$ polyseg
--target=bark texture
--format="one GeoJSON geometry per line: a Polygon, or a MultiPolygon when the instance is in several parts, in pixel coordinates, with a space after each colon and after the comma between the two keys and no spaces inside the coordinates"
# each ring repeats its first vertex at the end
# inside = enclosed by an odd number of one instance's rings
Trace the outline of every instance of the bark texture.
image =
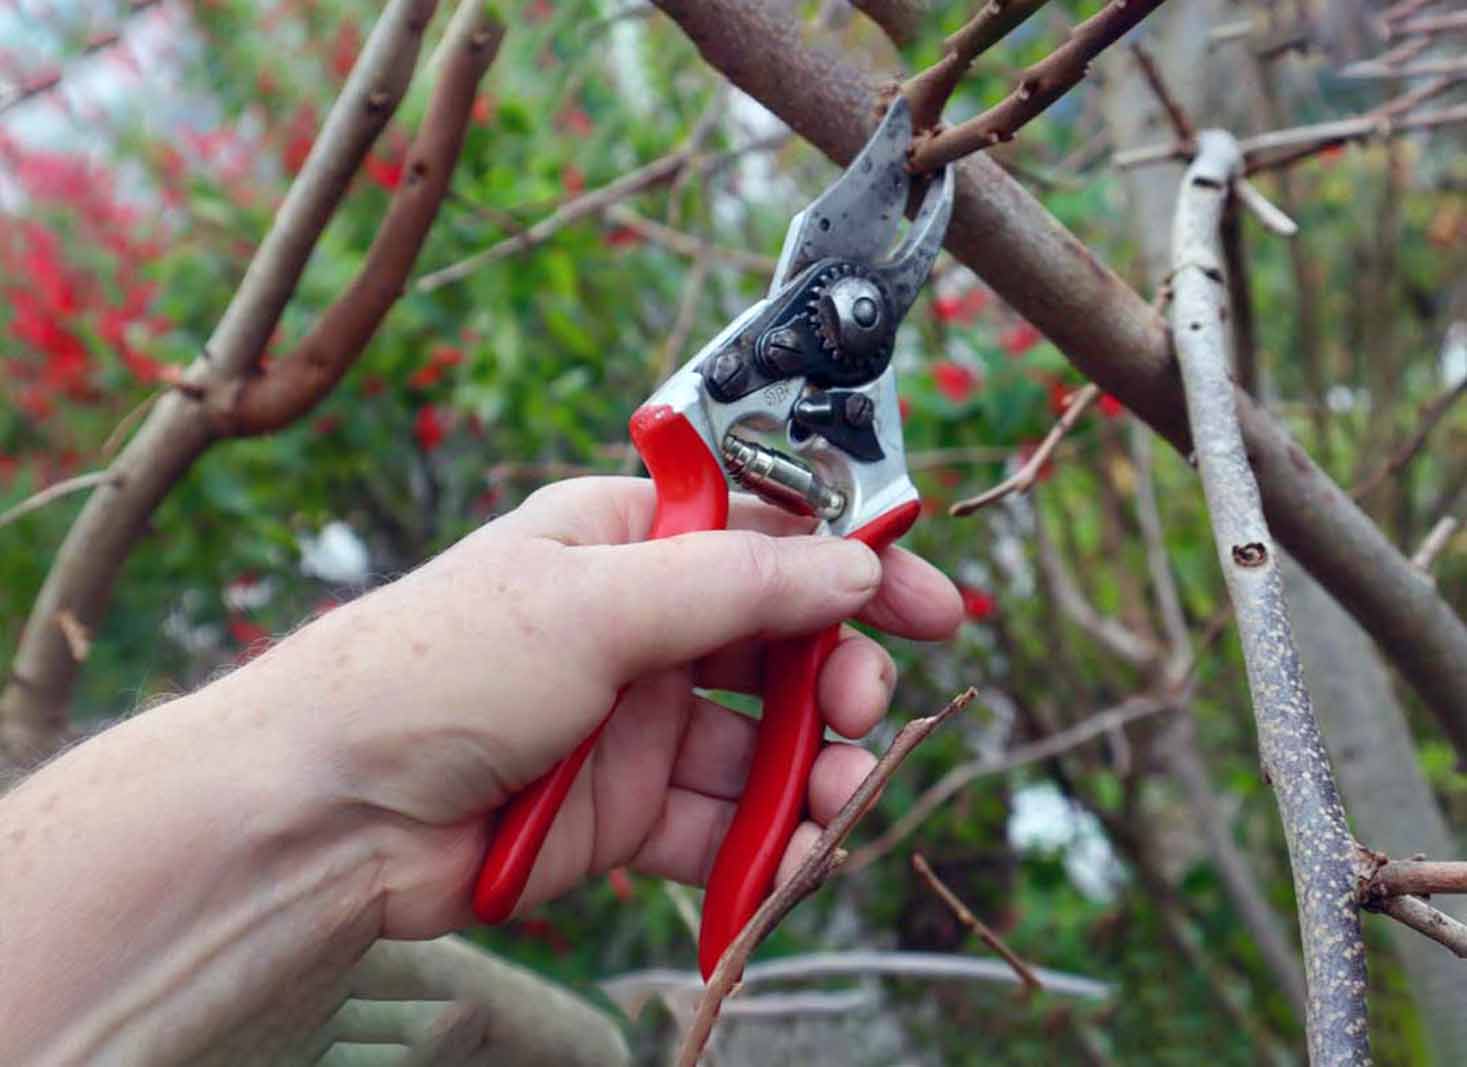
{"type": "Polygon", "coordinates": [[[1186,400],[1219,561],[1234,609],[1243,650],[1264,772],[1273,786],[1287,842],[1296,895],[1308,987],[1307,1033],[1311,1064],[1364,1065],[1371,1063],[1367,1016],[1365,954],[1356,893],[1356,850],[1314,714],[1285,606],[1278,552],[1265,521],[1258,487],[1248,463],[1237,415],[1238,393],[1232,382],[1227,348],[1226,289],[1220,240],[1222,215],[1243,162],[1235,138],[1210,129],[1199,136],[1197,157],[1184,176],[1173,228],[1173,298],[1170,317],[1185,385],[1186,400]]]}
{"type": "MultiPolygon", "coordinates": [[[[1460,854],[1460,848],[1418,765],[1415,744],[1403,710],[1392,689],[1390,674],[1366,634],[1302,569],[1289,559],[1284,565],[1284,577],[1299,650],[1341,792],[1360,840],[1396,859],[1420,853],[1443,860],[1460,854]]],[[[1466,975],[1462,963],[1447,950],[1396,922],[1388,923],[1391,945],[1402,966],[1439,1066],[1467,1063],[1467,1014],[1461,1010],[1466,975]]],[[[1467,896],[1437,895],[1431,903],[1454,918],[1467,921],[1467,896]]]]}

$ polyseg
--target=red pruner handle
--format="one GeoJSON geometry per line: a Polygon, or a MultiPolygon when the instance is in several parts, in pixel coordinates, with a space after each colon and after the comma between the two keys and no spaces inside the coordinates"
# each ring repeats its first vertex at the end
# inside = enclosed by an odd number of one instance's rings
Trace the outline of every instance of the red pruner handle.
{"type": "MultiPolygon", "coordinates": [[[[750,774],[732,822],[712,868],[704,902],[699,948],[700,971],[707,981],[723,953],[770,893],[780,861],[805,810],[810,772],[823,738],[823,722],[817,702],[817,683],[822,666],[840,638],[838,624],[815,635],[772,643],[766,655],[763,710],[750,774]]],[[[921,507],[915,499],[890,511],[849,535],[880,553],[913,526],[921,507]]]]}
{"type": "MultiPolygon", "coordinates": [[[[649,469],[658,496],[649,540],[703,530],[722,529],[726,526],[729,502],[727,484],[715,457],[689,421],[666,405],[640,408],[629,422],[632,441],[649,469]]],[[[516,907],[548,832],[577,775],[621,699],[621,694],[599,726],[567,757],[515,796],[507,805],[493,837],[473,894],[473,909],[478,918],[489,925],[505,921],[516,907]]]]}

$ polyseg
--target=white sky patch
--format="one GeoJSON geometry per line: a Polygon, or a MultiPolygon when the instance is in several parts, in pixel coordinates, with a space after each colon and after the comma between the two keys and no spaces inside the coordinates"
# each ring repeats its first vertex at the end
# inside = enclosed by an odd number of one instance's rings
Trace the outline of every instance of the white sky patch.
{"type": "Polygon", "coordinates": [[[1079,891],[1094,901],[1110,901],[1125,880],[1125,872],[1096,817],[1070,800],[1050,781],[1023,786],[1013,794],[1013,808],[1007,827],[1009,842],[1017,850],[1061,855],[1069,878],[1079,891]]]}
{"type": "Polygon", "coordinates": [[[1467,322],[1455,321],[1448,328],[1439,354],[1439,365],[1443,388],[1454,388],[1467,378],[1467,322]]]}

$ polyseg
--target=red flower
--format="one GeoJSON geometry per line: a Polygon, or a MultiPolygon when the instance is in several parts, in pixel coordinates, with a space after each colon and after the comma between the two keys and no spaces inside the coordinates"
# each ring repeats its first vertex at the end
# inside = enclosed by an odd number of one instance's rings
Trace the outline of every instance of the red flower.
{"type": "Polygon", "coordinates": [[[349,74],[355,62],[361,46],[361,33],[356,24],[349,20],[344,20],[339,26],[332,44],[330,63],[331,68],[336,75],[343,78],[349,74]]]}
{"type": "Polygon", "coordinates": [[[640,245],[644,239],[641,233],[633,227],[627,226],[618,226],[606,231],[603,240],[607,246],[614,248],[622,248],[640,245]]]}
{"type": "Polygon", "coordinates": [[[1000,337],[1000,346],[1011,357],[1018,357],[1033,347],[1043,339],[1039,331],[1028,322],[1022,321],[1005,330],[1000,337]]]}
{"type": "Polygon", "coordinates": [[[1076,392],[1059,379],[1055,379],[1051,383],[1048,390],[1050,412],[1056,416],[1060,416],[1068,409],[1074,398],[1076,392]]]}
{"type": "Polygon", "coordinates": [[[1125,413],[1125,408],[1117,398],[1108,393],[1102,393],[1097,402],[1100,413],[1106,418],[1115,418],[1125,413]]]}
{"type": "Polygon", "coordinates": [[[228,625],[230,635],[241,650],[235,659],[242,664],[267,652],[271,638],[270,632],[252,620],[240,614],[230,614],[228,625]]]}
{"type": "Polygon", "coordinates": [[[969,399],[979,386],[978,376],[970,369],[962,365],[949,361],[940,361],[934,364],[932,372],[935,383],[938,389],[947,399],[956,404],[960,404],[969,399]]]}
{"type": "Polygon", "coordinates": [[[911,405],[909,400],[904,397],[899,397],[898,402],[900,419],[905,423],[911,412],[911,405]]]}
{"type": "Polygon", "coordinates": [[[577,137],[587,137],[594,131],[594,123],[586,111],[578,106],[569,105],[560,112],[556,120],[557,125],[565,132],[577,137]]]}
{"type": "Polygon", "coordinates": [[[471,112],[471,118],[474,123],[481,125],[487,125],[491,120],[493,113],[493,101],[489,95],[481,93],[475,97],[471,112]]]}
{"type": "Polygon", "coordinates": [[[393,160],[389,160],[372,153],[367,156],[364,166],[369,178],[381,187],[389,191],[399,188],[404,171],[404,160],[401,156],[393,160]]]}
{"type": "Polygon", "coordinates": [[[983,622],[994,616],[997,611],[997,601],[990,593],[972,586],[963,585],[959,587],[966,616],[971,620],[977,622],[983,622]]]}
{"type": "Polygon", "coordinates": [[[288,173],[294,175],[300,172],[312,148],[317,125],[315,110],[307,103],[302,102],[286,125],[286,138],[282,156],[282,161],[288,173]]]}
{"type": "Polygon", "coordinates": [[[463,362],[464,356],[460,349],[447,345],[438,345],[431,351],[427,362],[410,376],[408,383],[411,387],[424,389],[437,383],[441,378],[445,368],[456,366],[463,362]]]}
{"type": "Polygon", "coordinates": [[[361,388],[364,396],[374,396],[382,394],[386,389],[386,381],[379,375],[372,374],[364,377],[361,388]]]}
{"type": "Polygon", "coordinates": [[[317,418],[314,424],[314,430],[318,435],[325,436],[333,434],[340,429],[342,422],[340,415],[333,413],[328,413],[317,418]]]}
{"type": "Polygon", "coordinates": [[[933,301],[933,314],[941,322],[969,325],[975,322],[988,303],[990,293],[985,289],[976,287],[968,290],[960,295],[939,297],[933,301]]]}
{"type": "Polygon", "coordinates": [[[415,439],[422,450],[430,453],[438,448],[442,443],[446,434],[446,424],[438,409],[431,405],[426,405],[418,410],[414,423],[413,432],[415,439]]]}

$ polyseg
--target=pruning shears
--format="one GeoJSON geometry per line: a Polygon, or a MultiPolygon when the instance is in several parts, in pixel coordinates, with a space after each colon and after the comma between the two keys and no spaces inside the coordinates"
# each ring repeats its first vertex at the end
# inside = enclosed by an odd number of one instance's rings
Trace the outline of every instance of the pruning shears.
{"type": "MultiPolygon", "coordinates": [[[[930,177],[906,236],[897,244],[912,185],[906,164],[912,124],[906,101],[899,96],[848,169],[792,221],[767,295],[738,317],[667,380],[632,416],[629,433],[656,486],[657,501],[651,539],[726,527],[730,486],[742,488],[794,513],[819,518],[818,532],[858,539],[879,552],[905,533],[919,515],[918,495],[907,469],[892,354],[898,327],[929,274],[951,217],[955,184],[950,166],[930,177]]],[[[766,653],[763,710],[749,780],[708,880],[698,955],[704,978],[771,890],[778,865],[803,812],[811,768],[824,734],[815,691],[820,668],[838,640],[839,625],[814,635],[774,643],[766,653]]],[[[494,836],[472,899],[475,912],[486,923],[502,922],[514,909],[561,803],[605,725],[605,720],[570,756],[510,800],[494,836]]]]}

